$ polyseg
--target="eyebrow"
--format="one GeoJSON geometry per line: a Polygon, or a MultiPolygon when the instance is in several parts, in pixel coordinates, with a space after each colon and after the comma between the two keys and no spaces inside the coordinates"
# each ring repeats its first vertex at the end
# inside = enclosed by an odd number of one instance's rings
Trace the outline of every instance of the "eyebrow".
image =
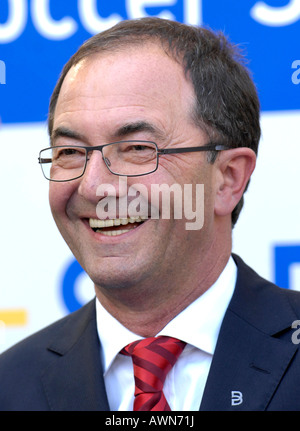
{"type": "Polygon", "coordinates": [[[72,130],[66,127],[61,126],[57,128],[56,128],[51,135],[50,139],[51,141],[51,145],[53,145],[54,141],[61,137],[64,138],[68,138],[76,140],[83,141],[85,140],[85,137],[79,133],[72,130]]]}
{"type": "Polygon", "coordinates": [[[143,132],[147,132],[151,134],[156,139],[162,139],[164,136],[163,132],[156,126],[146,121],[135,121],[137,122],[128,123],[123,125],[117,129],[113,135],[114,138],[117,139],[124,138],[130,134],[134,133],[143,132]]]}

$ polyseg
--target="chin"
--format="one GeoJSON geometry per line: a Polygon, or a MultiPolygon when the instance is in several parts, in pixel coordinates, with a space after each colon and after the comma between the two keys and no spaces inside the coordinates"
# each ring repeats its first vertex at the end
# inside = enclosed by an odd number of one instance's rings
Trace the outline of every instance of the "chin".
{"type": "MultiPolygon", "coordinates": [[[[149,292],[153,287],[153,271],[149,268],[137,266],[135,268],[131,266],[125,269],[121,267],[119,269],[99,271],[90,271],[88,274],[94,283],[96,288],[107,292],[114,292],[121,295],[121,292],[127,292],[131,291],[133,295],[137,295],[140,292],[149,292]]],[[[154,286],[158,284],[154,281],[154,286]]]]}
{"type": "Polygon", "coordinates": [[[139,283],[142,279],[140,271],[136,271],[132,268],[129,270],[125,270],[121,267],[108,267],[108,265],[98,265],[96,272],[94,268],[86,268],[86,272],[95,285],[97,287],[107,290],[128,289],[139,283]]]}
{"type": "Polygon", "coordinates": [[[105,276],[97,276],[99,275],[93,276],[92,274],[91,278],[95,285],[95,286],[105,290],[120,290],[129,289],[132,285],[132,281],[130,277],[124,277],[124,274],[120,275],[113,274],[113,275],[106,274],[105,276]]]}

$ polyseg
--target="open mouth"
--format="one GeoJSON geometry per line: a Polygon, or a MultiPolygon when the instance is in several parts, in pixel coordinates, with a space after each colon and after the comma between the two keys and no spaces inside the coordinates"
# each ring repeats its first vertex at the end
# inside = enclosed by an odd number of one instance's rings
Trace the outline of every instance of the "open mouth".
{"type": "Polygon", "coordinates": [[[108,236],[114,236],[121,235],[130,231],[136,228],[148,219],[148,217],[140,216],[134,217],[102,220],[98,219],[89,219],[89,224],[93,231],[100,234],[108,236]]]}

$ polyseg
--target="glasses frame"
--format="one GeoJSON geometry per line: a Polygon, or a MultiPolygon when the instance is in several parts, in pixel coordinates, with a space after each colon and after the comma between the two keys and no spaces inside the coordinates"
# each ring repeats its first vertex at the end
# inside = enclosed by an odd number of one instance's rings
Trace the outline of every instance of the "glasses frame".
{"type": "MultiPolygon", "coordinates": [[[[117,176],[136,177],[148,175],[154,173],[158,169],[159,163],[159,157],[163,155],[186,153],[192,152],[215,151],[220,151],[227,150],[233,148],[226,145],[217,143],[216,145],[212,143],[201,146],[191,147],[171,148],[159,149],[156,143],[152,141],[140,140],[124,140],[97,146],[81,146],[67,145],[57,146],[54,148],[77,148],[84,149],[86,155],[84,167],[82,173],[78,176],[74,178],[65,180],[57,180],[51,179],[46,176],[42,167],[41,166],[44,177],[48,180],[54,182],[67,182],[75,180],[82,177],[86,170],[88,160],[88,154],[93,151],[100,151],[102,155],[103,160],[110,173],[117,176]],[[113,172],[110,168],[106,159],[103,154],[103,148],[116,144],[127,143],[125,142],[133,143],[138,142],[143,143],[154,144],[156,151],[156,165],[154,169],[149,172],[141,174],[132,175],[120,174],[113,172]]],[[[38,161],[40,165],[47,163],[51,163],[53,159],[45,159],[41,157],[42,152],[50,149],[55,147],[48,147],[41,150],[39,154],[38,161]]]]}

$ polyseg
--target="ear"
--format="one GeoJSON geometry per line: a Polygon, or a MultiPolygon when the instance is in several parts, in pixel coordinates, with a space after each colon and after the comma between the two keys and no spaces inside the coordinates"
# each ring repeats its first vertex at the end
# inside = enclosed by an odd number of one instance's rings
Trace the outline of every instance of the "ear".
{"type": "Polygon", "coordinates": [[[215,215],[220,216],[230,215],[242,196],[256,164],[256,154],[249,148],[243,147],[223,151],[220,155],[216,162],[217,166],[215,208],[215,215]]]}

